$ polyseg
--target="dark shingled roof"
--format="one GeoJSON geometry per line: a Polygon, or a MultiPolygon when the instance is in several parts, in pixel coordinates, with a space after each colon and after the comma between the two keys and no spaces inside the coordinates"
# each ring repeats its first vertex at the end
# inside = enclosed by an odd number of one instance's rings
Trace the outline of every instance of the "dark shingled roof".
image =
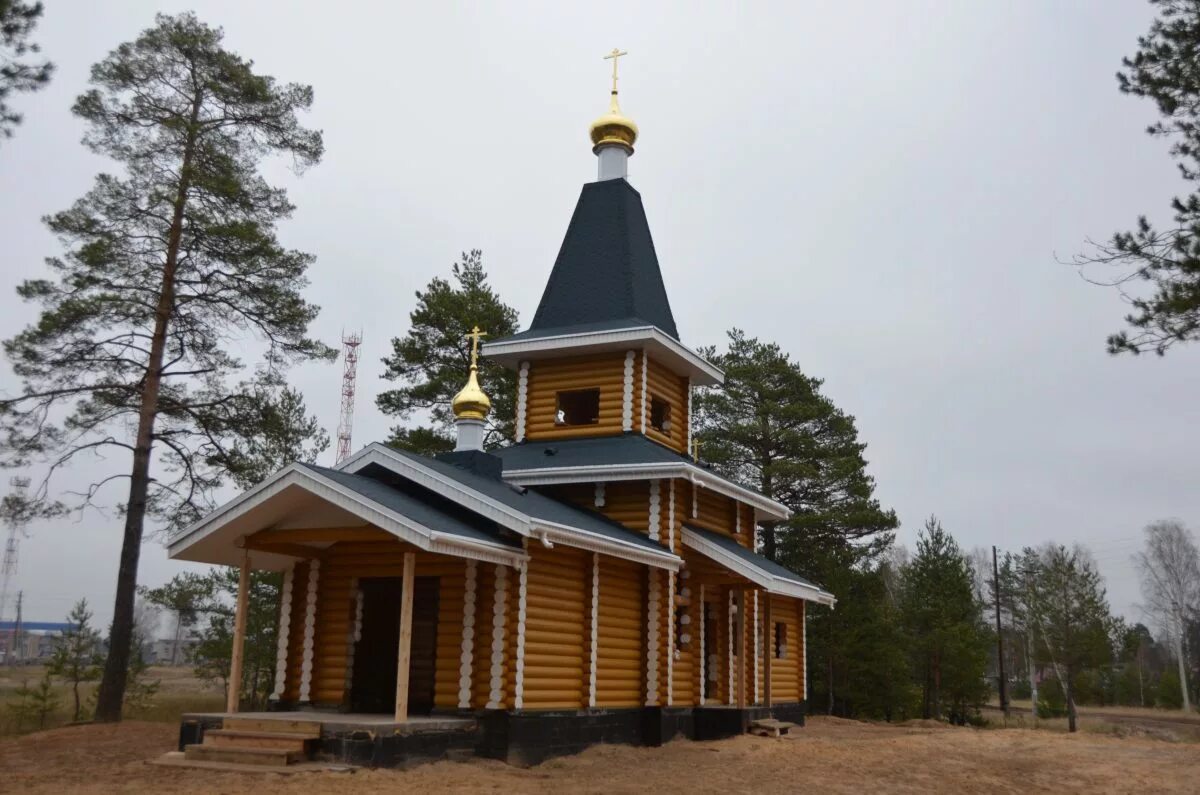
{"type": "Polygon", "coordinates": [[[692,459],[655,442],[638,433],[628,433],[620,435],[563,440],[535,442],[527,441],[492,452],[503,461],[505,471],[562,467],[628,465],[667,463],[690,463],[692,459]]]}
{"type": "Polygon", "coordinates": [[[663,554],[671,554],[663,546],[636,532],[598,513],[559,500],[534,490],[511,485],[503,481],[455,465],[449,462],[392,449],[391,451],[454,480],[464,486],[530,517],[582,530],[617,541],[628,543],[663,554]]]}
{"type": "Polygon", "coordinates": [[[819,590],[819,586],[779,564],[743,546],[730,536],[719,534],[684,522],[684,527],[739,558],[746,563],[771,575],[807,586],[819,590]]]}
{"type": "Polygon", "coordinates": [[[535,442],[527,441],[491,452],[502,460],[505,473],[524,470],[581,467],[661,464],[686,464],[704,469],[709,475],[739,489],[746,488],[713,470],[702,461],[697,464],[691,457],[675,451],[651,440],[639,433],[628,433],[610,436],[535,442]]]}
{"type": "Polygon", "coordinates": [[[507,339],[522,339],[585,331],[654,326],[678,340],[678,334],[663,281],[640,194],[623,178],[585,184],[530,329],[507,339]]]}
{"type": "Polygon", "coordinates": [[[391,486],[379,479],[362,474],[353,474],[309,464],[299,464],[305,468],[311,470],[394,512],[409,518],[428,528],[476,540],[503,544],[521,549],[520,540],[503,535],[493,522],[460,510],[454,510],[458,506],[438,505],[425,494],[408,492],[391,486]]]}

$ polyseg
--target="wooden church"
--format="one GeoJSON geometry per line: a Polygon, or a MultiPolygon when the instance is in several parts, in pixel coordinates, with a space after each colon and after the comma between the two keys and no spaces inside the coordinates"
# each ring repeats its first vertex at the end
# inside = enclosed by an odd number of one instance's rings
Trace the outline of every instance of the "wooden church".
{"type": "Polygon", "coordinates": [[[757,525],[788,519],[788,508],[720,476],[692,456],[692,390],[721,383],[724,374],[680,341],[639,192],[626,179],[638,129],[618,108],[615,57],[610,109],[589,128],[600,179],[585,185],[529,329],[479,346],[479,329],[472,334],[475,351],[518,372],[515,445],[485,453],[482,442],[490,404],[472,363],[466,386],[454,400],[458,438],[455,452],[430,458],[371,444],[333,469],[296,462],[170,539],[171,558],[242,567],[231,680],[239,680],[250,569],[284,572],[272,712],[241,714],[233,694],[223,715],[184,715],[181,746],[187,757],[284,764],[304,755],[379,766],[470,753],[527,764],[603,741],[655,745],[677,737],[705,739],[737,734],[762,717],[803,723],[806,700],[806,615],[809,602],[833,606],[831,594],[755,552],[757,525]]]}

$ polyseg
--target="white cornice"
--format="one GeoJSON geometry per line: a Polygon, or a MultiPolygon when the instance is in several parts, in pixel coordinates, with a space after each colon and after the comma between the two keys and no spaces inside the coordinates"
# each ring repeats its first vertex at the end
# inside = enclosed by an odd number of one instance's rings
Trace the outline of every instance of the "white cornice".
{"type": "Polygon", "coordinates": [[[665,549],[660,551],[637,544],[607,537],[602,535],[546,521],[536,521],[534,533],[536,537],[567,546],[608,555],[653,567],[676,571],[680,568],[683,562],[681,558],[665,549]]]}
{"type": "Polygon", "coordinates": [[[796,580],[789,579],[760,568],[705,538],[685,526],[682,537],[684,544],[748,580],[769,592],[814,602],[834,607],[836,600],[834,596],[816,586],[796,580]]]}
{"type": "Polygon", "coordinates": [[[625,349],[632,344],[640,344],[650,348],[659,360],[672,360],[675,365],[674,369],[682,375],[691,376],[695,385],[710,386],[724,382],[724,372],[655,326],[643,326],[622,329],[574,333],[531,338],[522,338],[484,343],[481,353],[486,357],[507,366],[518,366],[520,361],[540,352],[560,354],[625,349]]]}
{"type": "Polygon", "coordinates": [[[790,519],[791,511],[784,505],[731,482],[689,462],[680,461],[649,464],[588,465],[563,467],[548,467],[504,470],[503,476],[506,481],[519,485],[528,486],[597,481],[644,480],[667,478],[680,478],[689,480],[713,491],[751,505],[762,518],[781,520],[790,519]]]}

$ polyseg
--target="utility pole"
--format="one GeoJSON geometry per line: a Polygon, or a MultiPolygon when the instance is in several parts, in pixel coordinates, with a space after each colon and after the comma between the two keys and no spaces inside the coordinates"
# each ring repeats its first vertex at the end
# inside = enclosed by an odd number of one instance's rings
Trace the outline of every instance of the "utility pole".
{"type": "Polygon", "coordinates": [[[1000,583],[998,571],[998,557],[997,548],[993,544],[993,559],[994,593],[996,628],[997,635],[999,696],[1002,710],[1007,719],[1009,707],[1004,666],[1004,655],[1000,603],[1000,583]]]}

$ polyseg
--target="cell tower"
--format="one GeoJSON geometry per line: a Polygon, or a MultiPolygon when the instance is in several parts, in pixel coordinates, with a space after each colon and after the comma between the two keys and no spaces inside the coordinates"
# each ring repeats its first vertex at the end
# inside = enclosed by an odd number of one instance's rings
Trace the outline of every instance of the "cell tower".
{"type": "MultiPolygon", "coordinates": [[[[4,620],[4,613],[7,603],[11,578],[16,574],[18,565],[18,548],[20,536],[24,534],[22,520],[14,518],[9,524],[9,529],[4,550],[3,559],[0,563],[0,621],[4,620]]],[[[15,495],[18,499],[23,499],[30,484],[30,479],[26,477],[14,477],[9,480],[15,495]]]]}
{"type": "Polygon", "coordinates": [[[350,456],[356,381],[356,373],[359,350],[363,334],[359,333],[342,336],[344,369],[342,381],[340,417],[337,432],[337,442],[336,463],[340,463],[350,456]]]}

